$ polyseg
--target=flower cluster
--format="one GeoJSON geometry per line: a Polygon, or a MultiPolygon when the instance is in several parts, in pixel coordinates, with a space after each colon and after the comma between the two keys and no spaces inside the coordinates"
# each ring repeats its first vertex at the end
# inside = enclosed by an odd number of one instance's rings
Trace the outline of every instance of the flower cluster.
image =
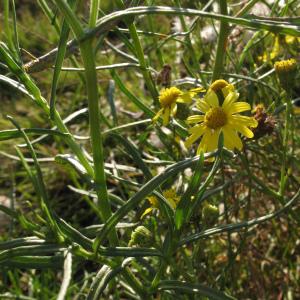
{"type": "MultiPolygon", "coordinates": [[[[197,155],[201,152],[210,152],[217,149],[218,142],[220,134],[223,133],[224,139],[224,145],[227,149],[232,150],[236,149],[241,150],[243,145],[239,134],[252,139],[254,135],[251,129],[257,127],[258,122],[252,117],[240,115],[239,113],[251,110],[250,104],[243,102],[238,102],[239,94],[231,84],[224,80],[216,80],[209,88],[205,95],[202,99],[198,99],[196,105],[200,113],[187,118],[187,124],[196,124],[188,130],[190,135],[185,142],[185,146],[189,147],[200,138],[202,138],[197,150],[197,155]]],[[[176,103],[181,102],[190,103],[193,97],[204,89],[197,88],[186,93],[184,93],[176,87],[172,87],[164,90],[160,93],[159,100],[162,107],[154,118],[154,122],[161,116],[163,116],[163,126],[169,123],[170,116],[174,117],[176,115],[177,107],[176,103]]]]}

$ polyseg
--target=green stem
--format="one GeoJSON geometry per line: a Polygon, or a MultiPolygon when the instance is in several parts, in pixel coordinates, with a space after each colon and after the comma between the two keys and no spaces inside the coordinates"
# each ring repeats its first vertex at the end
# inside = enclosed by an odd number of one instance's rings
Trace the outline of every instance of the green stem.
{"type": "Polygon", "coordinates": [[[100,3],[100,0],[91,0],[90,5],[90,12],[89,27],[91,28],[95,27],[98,16],[99,7],[100,3]]]}
{"type": "MultiPolygon", "coordinates": [[[[190,57],[192,61],[193,67],[193,69],[200,73],[199,74],[202,83],[205,88],[207,87],[207,83],[205,78],[200,70],[199,66],[199,62],[198,62],[196,53],[194,49],[191,41],[190,34],[188,34],[187,36],[186,34],[185,40],[187,47],[190,53],[190,57]]],[[[186,32],[190,32],[190,30],[187,26],[184,17],[184,15],[180,14],[179,17],[184,31],[186,32]]],[[[174,0],[175,3],[177,7],[181,8],[181,5],[179,0],[174,0]]]]}
{"type": "MultiPolygon", "coordinates": [[[[153,99],[154,103],[157,103],[158,95],[158,93],[154,84],[149,68],[148,63],[146,62],[142,46],[140,42],[136,27],[132,20],[129,20],[127,25],[129,29],[130,35],[132,39],[134,48],[135,48],[137,58],[139,62],[141,71],[145,81],[147,87],[150,92],[153,99]]],[[[122,0],[116,0],[117,6],[121,9],[126,9],[126,8],[122,0]]]]}
{"type": "Polygon", "coordinates": [[[9,4],[9,0],[4,0],[4,5],[3,3],[4,9],[4,31],[6,35],[7,40],[7,44],[8,44],[11,51],[14,51],[14,47],[11,30],[11,27],[9,23],[9,15],[10,9],[9,4]]]}
{"type": "Polygon", "coordinates": [[[138,36],[136,28],[134,24],[129,25],[129,31],[136,51],[138,60],[139,60],[140,68],[146,84],[152,96],[154,101],[156,101],[158,96],[158,93],[156,89],[151,75],[149,69],[149,67],[145,59],[143,50],[138,36]]]}
{"type": "MultiPolygon", "coordinates": [[[[227,235],[227,251],[228,263],[224,270],[224,274],[223,283],[224,284],[231,282],[232,285],[234,282],[234,277],[233,279],[234,274],[233,269],[234,259],[234,255],[232,247],[232,241],[231,234],[228,230],[227,235]]],[[[227,188],[225,187],[223,191],[224,212],[226,224],[230,224],[228,206],[228,197],[227,188]]],[[[224,186],[225,182],[225,169],[224,158],[222,154],[221,159],[221,173],[222,183],[224,186]]]]}
{"type": "MultiPolygon", "coordinates": [[[[68,134],[68,135],[65,140],[65,141],[71,149],[72,151],[76,156],[87,172],[93,179],[94,176],[94,171],[92,167],[83,152],[79,145],[75,140],[71,133],[70,133],[68,129],[61,118],[60,114],[55,110],[54,121],[54,123],[61,132],[68,134]]],[[[50,109],[51,108],[47,107],[48,115],[50,115],[50,109]]]]}
{"type": "Polygon", "coordinates": [[[136,293],[140,295],[141,299],[147,300],[150,299],[145,288],[141,283],[132,273],[129,267],[125,267],[122,273],[123,276],[130,285],[134,290],[136,293]]]}
{"type": "Polygon", "coordinates": [[[90,130],[92,149],[93,153],[94,167],[94,173],[95,187],[98,198],[99,203],[100,211],[103,221],[106,221],[111,215],[110,205],[109,205],[107,189],[106,184],[106,178],[104,170],[104,158],[102,140],[102,135],[100,127],[100,115],[98,101],[97,76],[96,74],[94,56],[91,43],[90,41],[84,41],[80,46],[83,62],[85,69],[86,82],[87,88],[88,98],[89,116],[90,130]]]}
{"type": "MultiPolygon", "coordinates": [[[[100,209],[100,213],[103,223],[112,215],[108,196],[104,166],[104,160],[102,138],[102,134],[100,128],[100,112],[98,103],[99,99],[98,95],[97,80],[94,52],[92,48],[92,40],[87,40],[80,43],[80,49],[85,71],[85,75],[88,98],[89,119],[94,169],[94,178],[95,188],[98,200],[98,204],[100,209]]],[[[62,0],[55,0],[55,2],[69,24],[75,35],[78,41],[84,35],[84,31],[80,22],[68,4],[62,0]]],[[[117,233],[114,229],[109,235],[109,239],[111,246],[116,246],[118,243],[117,233]]]]}
{"type": "MultiPolygon", "coordinates": [[[[214,68],[213,70],[212,81],[219,79],[224,69],[224,58],[226,51],[226,46],[229,29],[228,23],[225,21],[221,20],[220,23],[220,30],[218,40],[216,56],[214,68]]],[[[227,0],[219,0],[220,8],[220,13],[223,15],[227,15],[227,0]]]]}
{"type": "Polygon", "coordinates": [[[285,189],[288,176],[287,167],[287,156],[288,148],[289,136],[289,132],[291,120],[292,105],[291,101],[291,97],[287,94],[286,113],[285,118],[285,122],[283,138],[283,153],[281,171],[280,186],[279,191],[279,195],[283,196],[285,189]]]}
{"type": "MultiPolygon", "coordinates": [[[[50,108],[45,98],[43,98],[39,89],[27,73],[17,64],[9,53],[4,44],[0,42],[0,56],[3,61],[5,61],[8,66],[10,71],[17,76],[24,85],[29,93],[34,98],[34,102],[50,117],[50,108]]],[[[94,172],[92,168],[87,159],[83,153],[80,147],[72,136],[63,122],[58,112],[55,110],[54,121],[55,125],[64,133],[68,134],[65,141],[71,149],[75,154],[90,176],[93,177],[94,172]]]]}

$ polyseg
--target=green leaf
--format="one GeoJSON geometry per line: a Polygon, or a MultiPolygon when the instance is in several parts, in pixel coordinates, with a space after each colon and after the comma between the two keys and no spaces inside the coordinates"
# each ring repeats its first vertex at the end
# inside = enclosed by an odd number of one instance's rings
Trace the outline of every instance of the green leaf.
{"type": "Polygon", "coordinates": [[[25,238],[19,238],[8,241],[2,242],[0,244],[0,250],[6,250],[22,246],[36,245],[40,245],[44,243],[46,241],[36,237],[27,237],[25,238]]]}
{"type": "Polygon", "coordinates": [[[26,269],[61,269],[63,264],[64,259],[62,255],[50,256],[34,256],[26,255],[28,256],[24,256],[11,258],[4,262],[0,264],[3,267],[13,268],[26,269]]]}
{"type": "Polygon", "coordinates": [[[118,267],[114,269],[104,264],[94,278],[90,289],[86,299],[89,300],[98,300],[109,282],[122,270],[122,267],[118,267]]]}
{"type": "Polygon", "coordinates": [[[300,193],[300,188],[291,199],[285,202],[286,204],[280,209],[274,212],[254,219],[238,223],[228,224],[223,225],[205,230],[201,232],[191,235],[183,239],[179,242],[179,246],[182,245],[199,240],[199,239],[209,237],[213,235],[218,234],[225,232],[237,232],[244,228],[248,228],[265,222],[274,218],[280,215],[290,209],[295,202],[299,199],[300,193]]]}
{"type": "Polygon", "coordinates": [[[150,109],[139,99],[127,89],[120,78],[114,70],[112,70],[111,73],[111,75],[117,85],[120,89],[130,100],[133,104],[134,104],[145,113],[148,117],[153,118],[155,114],[151,109],[150,109]]]}
{"type": "MultiPolygon", "coordinates": [[[[45,134],[50,135],[54,135],[64,137],[66,137],[70,134],[63,133],[59,131],[51,129],[31,128],[29,129],[23,129],[26,134],[29,135],[43,135],[45,134]]],[[[8,140],[18,138],[22,138],[23,136],[21,132],[17,129],[11,129],[7,130],[4,130],[0,131],[0,141],[8,140]]]]}
{"type": "MultiPolygon", "coordinates": [[[[170,177],[189,167],[192,167],[199,159],[199,157],[193,157],[195,158],[190,158],[172,165],[166,168],[164,172],[154,177],[143,186],[140,189],[136,194],[127,201],[125,205],[124,205],[118,210],[108,219],[103,228],[95,240],[93,247],[95,252],[96,252],[107,235],[114,226],[143,200],[159,186],[170,177]]],[[[210,153],[207,157],[210,156],[210,157],[214,155],[214,153],[210,153]]]]}
{"type": "Polygon", "coordinates": [[[24,166],[27,172],[31,179],[40,200],[40,206],[45,216],[48,221],[51,228],[57,239],[59,240],[63,238],[59,233],[59,229],[54,218],[52,209],[51,209],[46,188],[43,178],[42,172],[34,149],[28,137],[23,129],[21,129],[19,125],[11,116],[6,117],[15,125],[22,135],[28,147],[34,163],[35,171],[36,172],[32,172],[26,162],[22,154],[18,148],[16,148],[18,154],[21,159],[24,166]]]}
{"type": "Polygon", "coordinates": [[[164,280],[159,283],[158,288],[160,290],[173,290],[177,292],[179,292],[191,294],[196,295],[194,294],[199,294],[203,296],[205,296],[212,300],[232,300],[236,298],[234,298],[225,294],[225,293],[219,291],[213,288],[208,287],[200,284],[193,284],[191,283],[174,280],[164,280]]]}
{"type": "Polygon", "coordinates": [[[192,201],[191,197],[194,195],[200,185],[201,175],[202,177],[203,172],[204,156],[203,152],[201,152],[199,161],[198,161],[190,184],[186,191],[182,197],[176,209],[175,216],[175,224],[177,229],[179,230],[182,226],[184,223],[188,214],[189,208],[192,201]]]}
{"type": "Polygon", "coordinates": [[[57,245],[55,244],[45,243],[41,245],[37,245],[21,246],[1,251],[0,254],[0,264],[14,257],[25,256],[29,256],[27,255],[34,256],[38,256],[47,254],[51,254],[65,250],[65,248],[57,245]]]}
{"type": "Polygon", "coordinates": [[[107,92],[107,96],[106,98],[110,107],[111,112],[113,119],[113,125],[116,126],[118,125],[118,120],[115,103],[114,97],[115,91],[115,82],[112,80],[110,80],[107,92]]]}
{"type": "Polygon", "coordinates": [[[60,31],[60,36],[57,53],[56,54],[56,59],[54,68],[54,72],[52,80],[51,90],[50,101],[50,117],[53,121],[54,120],[55,114],[55,110],[56,92],[60,73],[64,58],[66,52],[67,44],[68,36],[69,38],[70,29],[67,22],[64,19],[62,26],[61,33],[60,31]]]}
{"type": "Polygon", "coordinates": [[[114,133],[110,133],[109,135],[120,142],[121,145],[125,147],[126,151],[143,172],[146,180],[150,180],[152,177],[151,171],[143,160],[140,154],[140,152],[132,142],[124,137],[118,134],[114,133]]]}

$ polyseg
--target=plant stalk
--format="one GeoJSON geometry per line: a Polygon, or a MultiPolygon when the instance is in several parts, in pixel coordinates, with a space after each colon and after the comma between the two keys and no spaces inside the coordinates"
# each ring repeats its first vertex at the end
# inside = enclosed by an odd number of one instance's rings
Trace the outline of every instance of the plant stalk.
{"type": "MultiPolygon", "coordinates": [[[[229,31],[229,26],[227,22],[221,19],[220,24],[220,30],[218,40],[216,56],[215,61],[214,70],[213,68],[212,82],[218,79],[220,79],[222,73],[224,69],[224,58],[226,51],[227,43],[227,39],[229,31]]],[[[227,9],[227,0],[219,0],[220,9],[220,13],[223,15],[227,15],[228,14],[227,9]]]]}

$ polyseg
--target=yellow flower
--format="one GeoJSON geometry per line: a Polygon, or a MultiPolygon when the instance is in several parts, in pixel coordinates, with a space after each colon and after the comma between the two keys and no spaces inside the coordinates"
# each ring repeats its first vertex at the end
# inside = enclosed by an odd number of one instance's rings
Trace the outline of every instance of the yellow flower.
{"type": "Polygon", "coordinates": [[[285,42],[288,44],[292,44],[296,42],[296,40],[299,44],[300,42],[300,37],[290,36],[292,35],[286,35],[285,38],[285,42]]]}
{"type": "Polygon", "coordinates": [[[289,73],[297,68],[297,64],[296,60],[292,58],[293,59],[284,60],[280,61],[276,61],[274,65],[274,66],[276,73],[281,74],[289,73]]]}
{"type": "MultiPolygon", "coordinates": [[[[175,209],[180,200],[180,198],[177,194],[175,190],[175,189],[172,188],[164,191],[163,190],[163,195],[169,203],[172,208],[175,209]]],[[[159,207],[159,203],[156,197],[157,196],[151,196],[147,198],[150,203],[151,207],[147,208],[144,212],[141,217],[142,218],[146,215],[152,212],[152,210],[156,208],[157,210],[159,207]]]]}
{"type": "Polygon", "coordinates": [[[266,62],[271,61],[269,60],[274,60],[280,53],[280,45],[279,36],[276,36],[274,42],[273,47],[271,52],[267,51],[264,52],[263,56],[259,56],[258,58],[265,63],[266,62]]]}
{"type": "Polygon", "coordinates": [[[171,189],[166,190],[163,192],[163,196],[167,199],[173,209],[175,209],[180,200],[180,198],[177,194],[175,190],[176,189],[171,188],[171,189]]]}
{"type": "Polygon", "coordinates": [[[190,147],[195,141],[202,137],[202,138],[197,150],[198,155],[201,151],[210,152],[217,149],[218,141],[220,133],[223,132],[224,138],[224,145],[227,149],[232,150],[236,148],[240,150],[243,145],[238,133],[240,133],[248,138],[253,138],[253,132],[247,127],[257,128],[257,121],[252,117],[243,116],[238,113],[252,109],[247,102],[236,102],[239,96],[232,85],[228,84],[225,80],[218,80],[211,85],[211,86],[204,98],[197,102],[197,108],[204,114],[191,116],[186,121],[191,124],[198,124],[188,130],[191,135],[185,142],[186,147],[190,147]],[[218,94],[221,90],[224,97],[223,103],[220,106],[218,94]]]}
{"type": "Polygon", "coordinates": [[[297,70],[297,62],[296,60],[292,58],[293,59],[284,60],[275,62],[274,67],[276,73],[277,73],[281,86],[287,91],[291,89],[295,84],[295,78],[297,70]]]}
{"type": "Polygon", "coordinates": [[[161,115],[163,119],[163,125],[165,126],[169,123],[170,117],[171,115],[173,118],[176,114],[177,110],[177,103],[190,103],[195,95],[204,90],[201,88],[197,88],[189,90],[191,91],[185,92],[182,91],[176,87],[172,87],[170,88],[162,89],[159,95],[159,100],[161,107],[161,108],[153,118],[153,122],[156,122],[159,118],[161,115]]]}

